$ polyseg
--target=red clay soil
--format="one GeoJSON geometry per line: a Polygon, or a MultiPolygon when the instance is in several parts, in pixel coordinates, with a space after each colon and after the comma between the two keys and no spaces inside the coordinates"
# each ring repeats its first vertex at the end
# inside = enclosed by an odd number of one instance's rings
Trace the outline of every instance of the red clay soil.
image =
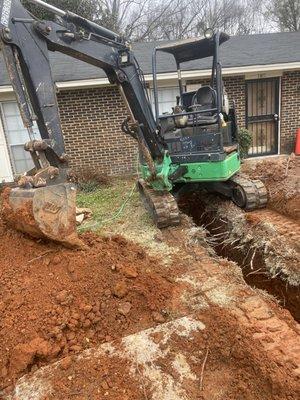
{"type": "Polygon", "coordinates": [[[295,220],[300,221],[300,157],[290,156],[289,158],[271,159],[258,162],[255,166],[251,163],[245,163],[242,168],[243,172],[247,173],[251,178],[262,180],[266,186],[269,194],[268,208],[273,209],[279,213],[290,217],[295,220]]]}
{"type": "Polygon", "coordinates": [[[54,244],[31,239],[7,228],[0,219],[0,252],[1,256],[0,273],[0,390],[13,385],[16,378],[29,371],[33,371],[44,364],[93,346],[143,329],[164,321],[172,291],[173,284],[163,277],[162,270],[157,260],[148,256],[140,247],[117,236],[112,238],[102,238],[90,233],[81,236],[88,248],[81,251],[72,251],[54,244]]]}
{"type": "MultiPolygon", "coordinates": [[[[174,258],[174,268],[168,268],[162,265],[158,259],[148,256],[143,249],[119,236],[104,238],[88,233],[81,236],[87,248],[83,250],[70,250],[55,244],[27,237],[8,228],[0,219],[0,339],[0,397],[12,392],[16,380],[26,373],[33,373],[42,366],[63,359],[58,369],[54,368],[50,378],[53,389],[45,399],[84,399],[145,400],[153,398],[150,384],[140,379],[143,371],[139,370],[132,377],[125,359],[112,358],[101,364],[92,358],[88,360],[76,358],[76,354],[99,345],[165,322],[181,314],[183,306],[180,302],[180,285],[174,281],[174,275],[189,269],[183,253],[174,258]]],[[[253,339],[259,332],[239,323],[229,310],[215,307],[197,313],[197,318],[206,325],[205,331],[196,333],[190,338],[182,340],[172,336],[171,341],[174,350],[168,357],[160,359],[159,368],[177,379],[176,373],[171,367],[176,352],[182,352],[190,362],[193,372],[198,378],[205,371],[202,391],[198,382],[183,381],[189,400],[211,399],[242,400],[294,400],[298,399],[296,384],[288,363],[277,364],[253,339]],[[204,365],[204,358],[209,348],[207,360],[204,365]]],[[[167,346],[157,336],[156,340],[160,347],[167,346]]],[[[198,271],[204,269],[204,263],[199,261],[198,271]]]]}
{"type": "MultiPolygon", "coordinates": [[[[43,398],[49,400],[61,400],[73,398],[80,400],[88,399],[141,400],[165,398],[179,400],[180,393],[174,397],[167,395],[167,385],[172,386],[172,381],[179,382],[184,399],[195,400],[294,400],[298,399],[297,384],[289,367],[285,368],[268,359],[258,343],[253,340],[253,330],[240,324],[235,317],[226,310],[215,307],[194,316],[206,326],[204,330],[195,332],[188,338],[173,333],[168,341],[164,341],[164,335],[162,331],[152,334],[151,339],[158,345],[161,355],[152,361],[152,365],[159,372],[149,380],[149,375],[144,374],[144,366],[130,359],[116,355],[108,356],[97,356],[97,353],[77,358],[73,356],[64,358],[57,368],[46,370],[39,382],[40,387],[50,387],[43,398]],[[177,355],[183,356],[189,366],[187,370],[193,379],[181,376],[182,371],[175,368],[174,363],[177,355]],[[158,388],[162,379],[160,375],[164,375],[163,387],[158,388]],[[136,371],[132,372],[133,365],[136,371]]],[[[113,346],[122,351],[122,346],[116,342],[113,346]]]]}

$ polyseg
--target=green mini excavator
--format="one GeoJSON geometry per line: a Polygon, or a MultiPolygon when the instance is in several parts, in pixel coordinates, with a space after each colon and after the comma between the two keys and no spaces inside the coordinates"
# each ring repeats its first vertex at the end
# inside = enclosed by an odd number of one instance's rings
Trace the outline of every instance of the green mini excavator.
{"type": "Polygon", "coordinates": [[[56,96],[55,84],[52,78],[48,52],[58,51],[103,69],[111,83],[118,86],[129,114],[122,124],[122,130],[137,141],[140,158],[140,177],[138,185],[141,195],[156,224],[160,228],[179,224],[180,220],[176,198],[183,192],[205,189],[210,192],[215,192],[232,199],[238,206],[248,210],[264,207],[267,201],[267,192],[262,182],[239,175],[240,163],[237,122],[234,105],[230,107],[222,79],[222,69],[219,57],[219,47],[230,38],[227,34],[207,29],[203,38],[189,39],[160,45],[153,50],[153,78],[154,114],[148,95],[148,90],[141,70],[133,52],[124,39],[115,33],[71,12],[61,10],[40,0],[29,0],[56,15],[56,21],[37,20],[18,0],[0,0],[0,44],[7,68],[19,105],[24,124],[31,134],[34,121],[36,121],[42,140],[36,140],[30,134],[30,140],[25,145],[25,150],[30,151],[35,167],[20,179],[19,186],[11,191],[7,202],[10,209],[9,217],[17,229],[27,232],[34,236],[45,237],[66,243],[74,241],[75,228],[75,188],[68,181],[68,159],[66,155],[56,96]],[[174,57],[178,74],[179,95],[174,99],[174,108],[168,112],[160,114],[158,96],[157,73],[157,57],[162,51],[174,57]],[[212,58],[211,81],[191,91],[186,91],[182,78],[181,69],[184,63],[205,58],[212,58]]]}

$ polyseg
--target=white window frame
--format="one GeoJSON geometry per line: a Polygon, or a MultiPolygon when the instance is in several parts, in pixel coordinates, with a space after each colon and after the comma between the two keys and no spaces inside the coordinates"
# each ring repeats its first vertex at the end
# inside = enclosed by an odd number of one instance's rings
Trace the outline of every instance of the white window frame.
{"type": "Polygon", "coordinates": [[[0,161],[4,166],[3,170],[6,171],[4,176],[0,176],[0,183],[3,182],[13,182],[14,178],[13,173],[11,162],[8,145],[5,134],[1,114],[0,116],[0,150],[2,150],[2,154],[4,155],[4,159],[1,159],[0,161]]]}
{"type": "MultiPolygon", "coordinates": [[[[166,90],[171,89],[177,89],[179,95],[179,88],[173,81],[173,84],[167,84],[162,86],[158,86],[158,91],[166,89],[166,90]]],[[[153,112],[154,113],[155,113],[154,104],[154,89],[152,85],[151,86],[148,90],[150,93],[150,97],[151,105],[153,112]]],[[[176,104],[176,98],[174,98],[174,107],[176,104]]],[[[160,114],[162,114],[160,105],[159,108],[160,114]]],[[[171,109],[167,111],[169,112],[172,113],[172,109],[171,109]]]]}
{"type": "Polygon", "coordinates": [[[14,98],[10,98],[2,100],[1,99],[0,106],[0,114],[2,121],[2,126],[6,143],[8,154],[9,156],[10,164],[13,176],[15,176],[21,174],[16,172],[14,162],[14,158],[12,153],[11,146],[24,146],[25,142],[19,143],[15,143],[12,145],[9,144],[7,136],[7,132],[8,130],[5,119],[4,114],[3,104],[12,103],[17,104],[17,100],[14,98]]]}

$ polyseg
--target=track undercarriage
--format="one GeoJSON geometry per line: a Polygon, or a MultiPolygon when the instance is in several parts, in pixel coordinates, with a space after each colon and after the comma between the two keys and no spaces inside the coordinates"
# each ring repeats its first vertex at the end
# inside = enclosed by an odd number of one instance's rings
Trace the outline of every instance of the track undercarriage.
{"type": "Polygon", "coordinates": [[[158,228],[165,228],[169,226],[175,226],[180,224],[180,213],[176,199],[180,196],[182,192],[195,191],[205,188],[207,191],[221,194],[229,198],[238,206],[248,211],[265,208],[268,198],[267,191],[263,183],[259,180],[252,180],[243,175],[238,174],[225,182],[218,182],[210,184],[192,184],[183,186],[183,191],[179,190],[174,195],[170,192],[166,191],[159,191],[155,190],[142,179],[139,180],[137,185],[144,204],[151,216],[154,222],[158,228]]]}
{"type": "Polygon", "coordinates": [[[180,218],[178,206],[175,198],[170,192],[166,191],[156,191],[146,184],[144,180],[140,179],[137,184],[143,202],[146,208],[150,214],[154,222],[158,228],[164,228],[170,226],[177,226],[180,222],[180,218]]]}

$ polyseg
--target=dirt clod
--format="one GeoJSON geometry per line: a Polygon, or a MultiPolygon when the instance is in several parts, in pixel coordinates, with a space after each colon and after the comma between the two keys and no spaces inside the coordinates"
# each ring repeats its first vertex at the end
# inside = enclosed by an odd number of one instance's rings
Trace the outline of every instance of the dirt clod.
{"type": "Polygon", "coordinates": [[[119,281],[121,282],[117,282],[113,288],[113,293],[115,297],[121,298],[125,297],[128,293],[128,289],[127,285],[125,281],[119,281]]]}
{"type": "Polygon", "coordinates": [[[135,278],[139,275],[138,274],[137,270],[135,266],[127,266],[122,269],[122,272],[126,277],[131,278],[135,278]]]}
{"type": "Polygon", "coordinates": [[[154,321],[158,323],[164,323],[165,321],[165,317],[159,312],[153,312],[152,315],[154,321]]]}
{"type": "Polygon", "coordinates": [[[72,363],[72,358],[68,356],[69,357],[66,357],[61,360],[60,367],[64,370],[65,370],[69,369],[72,363]]]}
{"type": "Polygon", "coordinates": [[[295,220],[300,221],[300,157],[295,157],[295,155],[288,156],[290,157],[275,159],[269,159],[254,163],[252,162],[246,162],[243,166],[242,170],[250,177],[253,179],[258,179],[262,180],[268,190],[269,198],[268,207],[295,220]]]}
{"type": "Polygon", "coordinates": [[[119,313],[123,315],[127,315],[130,311],[132,307],[132,306],[130,302],[124,302],[120,304],[118,309],[119,313]]]}
{"type": "Polygon", "coordinates": [[[35,357],[45,358],[49,355],[51,351],[51,347],[49,343],[43,339],[38,337],[27,343],[19,344],[13,348],[11,355],[9,364],[10,368],[10,373],[13,374],[22,372],[28,368],[33,362],[35,357]]]}

